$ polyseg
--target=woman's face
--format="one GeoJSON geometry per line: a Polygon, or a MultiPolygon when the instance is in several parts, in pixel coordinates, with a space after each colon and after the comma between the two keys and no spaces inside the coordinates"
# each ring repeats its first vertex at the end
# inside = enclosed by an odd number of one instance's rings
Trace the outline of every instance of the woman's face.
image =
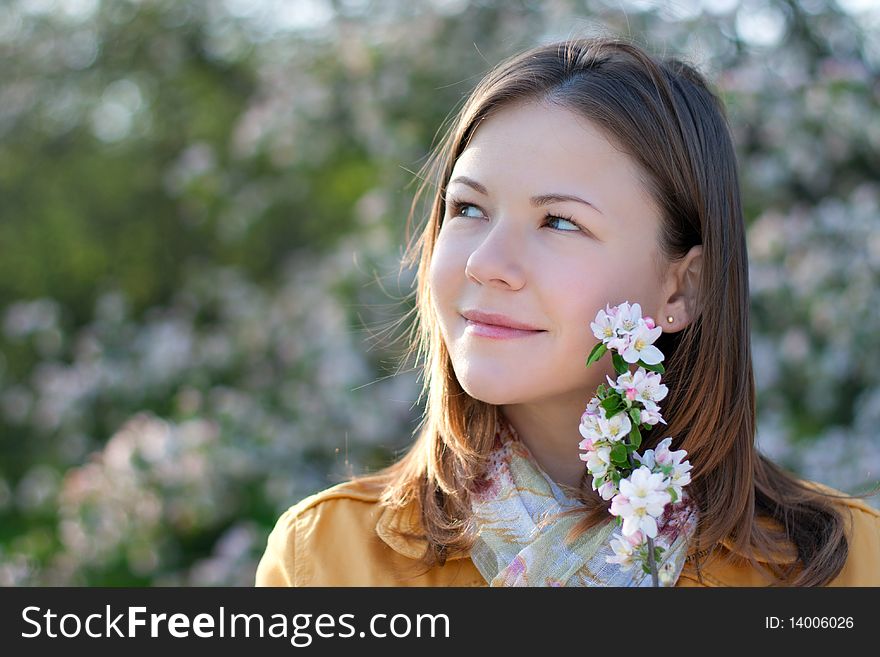
{"type": "Polygon", "coordinates": [[[634,162],[613,147],[591,123],[571,111],[543,104],[524,104],[505,108],[482,123],[455,164],[447,191],[446,210],[428,274],[432,300],[458,381],[469,395],[491,404],[514,404],[571,397],[586,403],[613,369],[608,356],[587,369],[584,362],[597,341],[589,327],[599,309],[625,301],[641,303],[643,315],[652,315],[664,305],[657,271],[659,215],[638,179],[634,162]],[[515,338],[499,339],[483,335],[460,314],[471,309],[506,315],[514,320],[542,329],[515,338]],[[568,194],[587,201],[539,199],[534,204],[531,197],[568,194]]]}

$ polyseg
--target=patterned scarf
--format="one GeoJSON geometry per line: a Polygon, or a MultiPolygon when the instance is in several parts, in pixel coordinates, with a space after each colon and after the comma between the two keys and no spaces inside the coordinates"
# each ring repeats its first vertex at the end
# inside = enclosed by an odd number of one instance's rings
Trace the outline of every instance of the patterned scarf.
{"type": "MultiPolygon", "coordinates": [[[[610,542],[617,524],[614,520],[591,528],[570,545],[565,545],[564,539],[569,529],[579,520],[576,515],[556,518],[557,513],[580,506],[580,502],[565,495],[560,488],[539,466],[512,426],[502,418],[496,425],[495,443],[486,474],[472,495],[472,508],[479,535],[471,551],[472,560],[490,586],[652,586],[652,578],[637,565],[624,572],[617,563],[606,563],[605,557],[614,555],[610,542]]],[[[663,564],[671,575],[670,586],[677,580],[683,567],[689,541],[696,528],[696,511],[684,502],[668,506],[658,522],[658,533],[654,544],[665,548],[659,566],[663,564]]]]}

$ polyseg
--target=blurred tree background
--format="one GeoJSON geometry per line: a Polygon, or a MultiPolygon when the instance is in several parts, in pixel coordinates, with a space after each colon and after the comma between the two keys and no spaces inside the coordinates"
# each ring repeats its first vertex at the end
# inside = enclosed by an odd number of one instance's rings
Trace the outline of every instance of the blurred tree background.
{"type": "Polygon", "coordinates": [[[397,365],[413,272],[398,269],[415,175],[441,126],[489,67],[523,48],[573,35],[618,34],[631,37],[656,53],[683,56],[707,74],[726,101],[738,148],[749,234],[753,304],[753,346],[759,389],[759,447],[791,470],[851,493],[877,482],[880,466],[880,225],[880,5],[872,0],[495,1],[435,0],[8,0],[0,5],[0,387],[0,585],[250,585],[271,524],[287,506],[351,473],[378,469],[407,446],[418,418],[418,373],[397,365]]]}

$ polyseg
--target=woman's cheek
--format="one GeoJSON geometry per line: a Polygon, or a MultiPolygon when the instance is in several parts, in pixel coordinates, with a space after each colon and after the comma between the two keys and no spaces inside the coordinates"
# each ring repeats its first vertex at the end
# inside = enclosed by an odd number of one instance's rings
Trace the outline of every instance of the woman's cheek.
{"type": "Polygon", "coordinates": [[[429,269],[429,285],[431,292],[431,296],[435,305],[435,310],[439,312],[450,312],[449,304],[454,297],[457,287],[455,269],[455,265],[441,248],[437,248],[434,252],[429,269]]]}
{"type": "Polygon", "coordinates": [[[445,279],[450,277],[457,270],[463,277],[469,247],[465,240],[457,239],[455,235],[449,233],[445,234],[441,233],[435,246],[432,257],[432,269],[436,269],[437,277],[445,279]]]}

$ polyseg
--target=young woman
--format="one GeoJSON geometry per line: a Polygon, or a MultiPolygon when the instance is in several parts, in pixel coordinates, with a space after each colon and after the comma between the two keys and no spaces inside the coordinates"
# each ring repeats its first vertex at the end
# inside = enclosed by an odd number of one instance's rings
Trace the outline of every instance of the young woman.
{"type": "Polygon", "coordinates": [[[620,579],[620,569],[598,567],[614,519],[579,457],[579,421],[596,388],[614,373],[609,353],[589,368],[584,364],[596,340],[589,326],[599,308],[636,301],[664,331],[655,344],[665,356],[663,423],[643,435],[642,448],[653,447],[668,435],[693,465],[689,493],[698,522],[681,536],[685,548],[669,582],[678,585],[880,585],[880,514],[863,502],[789,474],[758,453],[755,447],[755,390],[751,358],[747,251],[736,160],[723,106],[697,71],[676,59],[660,60],[621,39],[575,39],[531,49],[498,65],[477,86],[426,167],[412,210],[424,192],[435,193],[428,222],[406,256],[418,266],[416,339],[411,343],[425,367],[426,410],[415,443],[402,459],[378,473],[353,479],[308,497],[284,512],[272,532],[255,578],[259,586],[324,586],[646,585],[638,577],[620,579]],[[476,504],[517,499],[519,517],[502,519],[476,512],[476,504]],[[506,527],[536,527],[547,508],[567,510],[526,540],[506,527]],[[504,483],[492,476],[502,468],[509,474],[504,483]]]}

